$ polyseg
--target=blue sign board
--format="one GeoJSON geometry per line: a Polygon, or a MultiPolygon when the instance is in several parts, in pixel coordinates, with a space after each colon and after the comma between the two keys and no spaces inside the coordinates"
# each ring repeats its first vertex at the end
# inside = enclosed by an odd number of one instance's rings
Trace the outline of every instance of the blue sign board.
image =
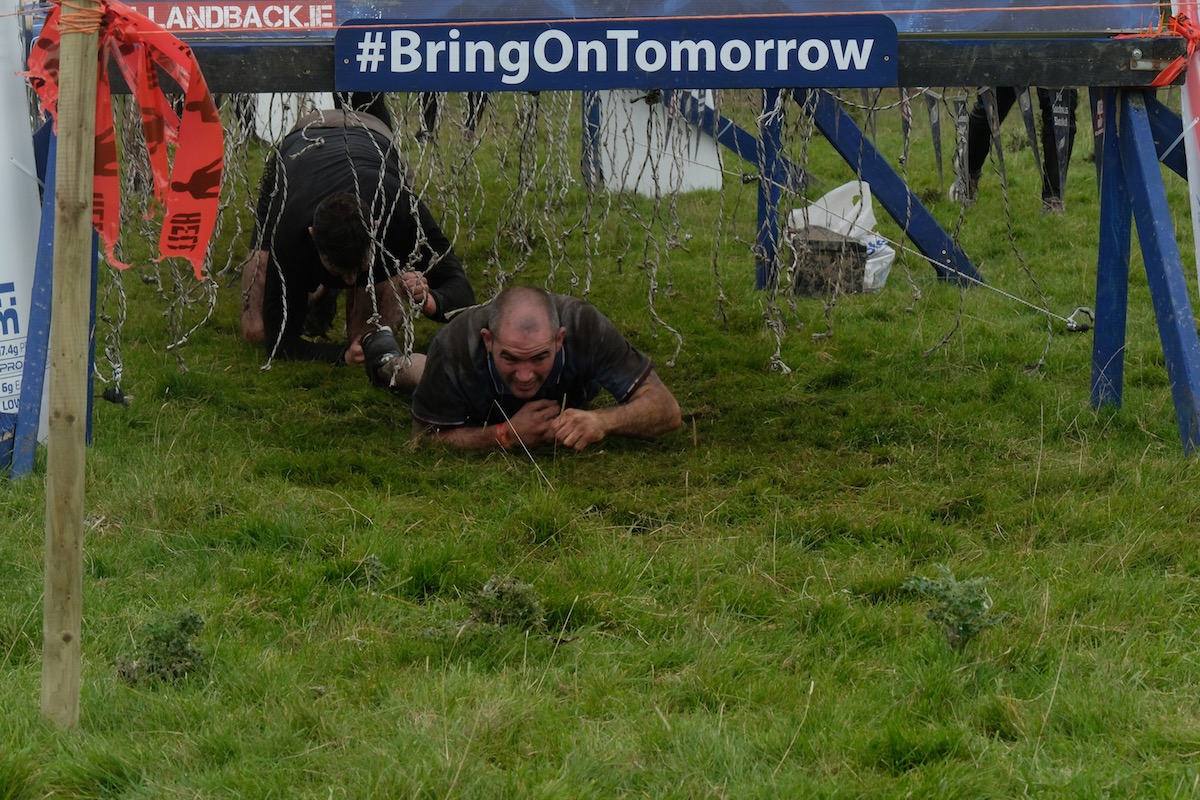
{"type": "Polygon", "coordinates": [[[901,34],[986,33],[1089,33],[1143,30],[1160,22],[1159,4],[1150,0],[1073,0],[1059,3],[1052,0],[830,0],[508,0],[502,3],[486,0],[337,0],[337,20],[340,25],[352,19],[453,21],[515,19],[606,19],[636,17],[703,17],[764,14],[841,15],[851,22],[861,15],[879,13],[889,16],[901,34]]]}
{"type": "Polygon", "coordinates": [[[888,16],[834,17],[756,15],[723,17],[512,21],[481,21],[470,23],[357,21],[341,27],[335,36],[335,84],[340,91],[536,91],[659,88],[861,87],[897,85],[898,36],[888,16]]]}
{"type": "MultiPolygon", "coordinates": [[[[850,26],[876,13],[889,17],[901,36],[982,34],[1012,36],[1138,32],[1159,25],[1160,5],[1150,0],[1077,0],[1062,4],[1038,0],[892,0],[608,0],[434,0],[222,0],[129,0],[127,4],[187,41],[285,40],[323,42],[334,36],[336,30],[357,20],[462,23],[511,20],[614,20],[636,18],[697,19],[761,15],[841,18],[850,26]]],[[[36,1],[20,0],[32,9],[40,8],[36,1]]]]}

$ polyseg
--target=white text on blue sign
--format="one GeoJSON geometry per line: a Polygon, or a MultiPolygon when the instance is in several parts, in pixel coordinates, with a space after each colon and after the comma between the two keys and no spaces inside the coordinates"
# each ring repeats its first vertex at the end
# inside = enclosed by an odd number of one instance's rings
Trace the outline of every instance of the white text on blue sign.
{"type": "Polygon", "coordinates": [[[529,91],[625,88],[677,88],[699,86],[723,88],[890,86],[896,84],[897,38],[894,25],[885,17],[857,17],[852,24],[840,18],[792,16],[755,16],[747,17],[467,23],[357,22],[340,28],[335,41],[338,90],[529,91]]]}

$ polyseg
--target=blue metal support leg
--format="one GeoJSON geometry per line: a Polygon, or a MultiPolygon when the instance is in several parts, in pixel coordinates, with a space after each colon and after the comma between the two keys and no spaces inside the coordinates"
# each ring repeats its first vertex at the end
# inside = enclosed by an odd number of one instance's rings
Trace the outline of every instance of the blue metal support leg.
{"type": "Polygon", "coordinates": [[[782,155],[782,135],[783,125],[782,114],[769,112],[777,107],[783,90],[777,89],[763,90],[763,116],[760,125],[761,147],[759,157],[758,221],[759,225],[756,242],[756,288],[763,289],[775,280],[778,270],[777,259],[779,235],[778,211],[782,188],[787,179],[787,172],[782,155]]]}
{"type": "Polygon", "coordinates": [[[1100,220],[1091,381],[1091,404],[1096,408],[1107,406],[1121,407],[1130,261],[1132,208],[1118,144],[1117,110],[1117,91],[1113,89],[1093,89],[1093,102],[1100,183],[1100,220]]]}
{"type": "Polygon", "coordinates": [[[1183,142],[1183,129],[1181,117],[1158,100],[1153,94],[1147,92],[1144,96],[1150,127],[1153,134],[1155,149],[1160,161],[1181,177],[1187,180],[1186,152],[1183,142]]]}
{"type": "Polygon", "coordinates": [[[814,122],[820,131],[842,157],[870,187],[873,195],[932,264],[939,277],[961,283],[984,283],[983,278],[957,243],[950,237],[876,148],[863,134],[854,121],[827,93],[818,90],[794,89],[794,97],[801,106],[812,113],[814,122]]]}
{"type": "MultiPolygon", "coordinates": [[[[1185,453],[1190,454],[1200,440],[1200,345],[1165,190],[1147,109],[1146,92],[1141,89],[1116,92],[1116,129],[1124,187],[1137,229],[1175,407],[1179,431],[1185,453]]],[[[1121,211],[1119,198],[1110,209],[1115,214],[1121,211]]]]}
{"type": "Polygon", "coordinates": [[[12,472],[14,478],[30,474],[34,465],[45,383],[49,343],[52,290],[52,269],[55,207],[56,143],[47,122],[38,133],[48,137],[45,152],[45,166],[38,171],[43,180],[42,213],[31,297],[20,403],[15,433],[12,472]]]}
{"type": "MultiPolygon", "coordinates": [[[[53,289],[53,261],[57,141],[50,124],[46,121],[35,136],[35,156],[43,188],[41,220],[30,306],[20,401],[15,429],[11,475],[15,478],[29,474],[33,469],[45,390],[48,361],[53,289]]],[[[91,443],[93,403],[94,361],[98,269],[97,235],[93,232],[92,240],[90,308],[86,442],[91,443]]]]}

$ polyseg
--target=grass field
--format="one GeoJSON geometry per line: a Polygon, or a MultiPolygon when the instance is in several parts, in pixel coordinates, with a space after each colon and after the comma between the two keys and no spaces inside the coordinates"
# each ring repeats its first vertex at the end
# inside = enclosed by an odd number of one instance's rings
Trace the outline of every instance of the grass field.
{"type": "MultiPolygon", "coordinates": [[[[664,206],[614,196],[589,245],[565,236],[567,256],[552,256],[559,217],[535,231],[519,271],[499,260],[520,247],[501,235],[510,194],[578,216],[588,205],[578,184],[556,199],[513,191],[487,151],[473,157],[489,199],[470,220],[430,189],[442,216],[461,220],[457,246],[481,296],[501,277],[587,295],[651,356],[683,409],[685,427],[652,443],[610,440],[584,452],[464,453],[410,444],[408,401],[371,388],[360,371],[264,360],[238,337],[236,275],[221,276],[214,317],[172,351],[165,307],[144,260],[122,280],[129,313],[119,337],[128,407],[97,400],[87,461],[82,715],[78,730],[59,731],[39,715],[44,472],[0,487],[0,704],[0,798],[591,798],[1200,797],[1200,616],[1196,461],[1183,455],[1141,257],[1133,253],[1123,409],[1089,407],[1091,333],[1068,333],[1059,318],[1094,302],[1098,206],[1085,101],[1063,217],[1039,215],[1039,183],[1015,113],[1006,126],[1007,195],[989,168],[977,204],[960,216],[936,176],[928,125],[918,117],[907,176],[941,222],[957,235],[991,285],[960,290],[904,248],[883,291],[825,302],[753,289],[754,187],[731,175],[725,191],[685,195],[664,206]],[[954,586],[939,568],[950,569],[965,600],[990,597],[991,607],[941,606],[913,578],[954,586]],[[954,619],[991,623],[957,648],[928,614],[941,609],[954,619]]],[[[1189,287],[1196,281],[1185,185],[1166,175],[1189,287]]],[[[817,138],[793,152],[830,189],[850,173],[817,138]]],[[[900,151],[896,110],[878,116],[880,146],[891,159],[900,151]]],[[[246,244],[227,224],[222,248],[236,255],[246,244]]],[[[484,135],[505,140],[503,103],[484,135]]],[[[420,320],[412,333],[420,350],[436,328],[420,320]]],[[[907,247],[890,220],[880,211],[880,230],[907,247]]]]}

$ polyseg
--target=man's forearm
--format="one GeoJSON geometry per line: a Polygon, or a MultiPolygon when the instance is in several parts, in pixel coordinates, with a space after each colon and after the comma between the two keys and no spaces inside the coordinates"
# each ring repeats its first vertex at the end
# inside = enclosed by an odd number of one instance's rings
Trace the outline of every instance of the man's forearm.
{"type": "Polygon", "coordinates": [[[515,444],[515,437],[508,423],[483,427],[465,426],[450,428],[435,428],[414,419],[412,434],[414,438],[428,438],[458,449],[485,449],[506,448],[515,444]]]}
{"type": "Polygon", "coordinates": [[[462,266],[453,252],[447,252],[439,263],[424,273],[436,302],[431,318],[441,322],[446,321],[446,313],[472,305],[476,301],[473,290],[462,266]]]}
{"type": "Polygon", "coordinates": [[[265,341],[266,336],[263,319],[263,300],[269,256],[266,250],[250,250],[242,266],[242,304],[240,321],[244,340],[255,345],[265,341]]]}
{"type": "Polygon", "coordinates": [[[651,373],[644,384],[636,390],[632,398],[623,404],[597,409],[593,412],[602,419],[606,435],[616,435],[640,438],[654,438],[681,426],[681,416],[677,401],[655,373],[651,373]]]}

